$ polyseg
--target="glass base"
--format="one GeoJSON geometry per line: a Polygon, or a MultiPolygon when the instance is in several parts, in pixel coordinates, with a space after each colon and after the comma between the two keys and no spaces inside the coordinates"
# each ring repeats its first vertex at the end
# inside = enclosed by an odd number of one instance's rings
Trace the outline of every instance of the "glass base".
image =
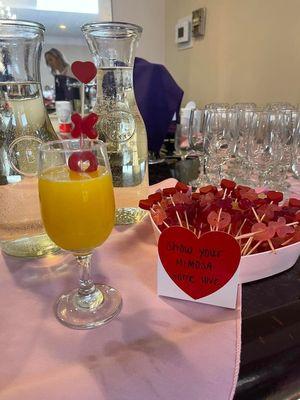
{"type": "Polygon", "coordinates": [[[122,299],[120,293],[115,289],[109,286],[101,284],[95,284],[96,290],[93,294],[86,296],[86,300],[78,294],[78,289],[74,289],[68,293],[60,296],[55,305],[55,312],[56,316],[60,322],[68,327],[76,329],[91,329],[102,325],[110,321],[120,313],[122,306],[122,299]]]}
{"type": "Polygon", "coordinates": [[[165,162],[165,159],[160,156],[159,152],[150,152],[149,150],[148,155],[148,163],[152,165],[152,164],[156,164],[165,162]]]}
{"type": "Polygon", "coordinates": [[[115,224],[118,225],[124,225],[137,223],[143,220],[148,214],[147,212],[139,208],[129,207],[127,208],[118,208],[116,209],[115,218],[115,224]]]}
{"type": "Polygon", "coordinates": [[[16,257],[28,258],[32,258],[43,257],[48,255],[55,254],[61,250],[56,244],[55,245],[45,233],[41,235],[26,237],[14,240],[6,241],[1,242],[1,249],[5,254],[16,257]]]}

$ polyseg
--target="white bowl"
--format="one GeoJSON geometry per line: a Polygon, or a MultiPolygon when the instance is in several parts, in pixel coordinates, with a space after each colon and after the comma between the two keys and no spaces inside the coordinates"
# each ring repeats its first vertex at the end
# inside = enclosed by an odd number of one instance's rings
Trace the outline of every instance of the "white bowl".
{"type": "MultiPolygon", "coordinates": [[[[246,283],[266,278],[284,271],[292,267],[296,262],[300,254],[300,242],[298,242],[293,244],[276,249],[276,253],[269,251],[264,252],[241,257],[240,266],[239,283],[246,283]]],[[[156,241],[158,242],[160,234],[160,231],[152,219],[150,214],[150,218],[156,241]]]]}

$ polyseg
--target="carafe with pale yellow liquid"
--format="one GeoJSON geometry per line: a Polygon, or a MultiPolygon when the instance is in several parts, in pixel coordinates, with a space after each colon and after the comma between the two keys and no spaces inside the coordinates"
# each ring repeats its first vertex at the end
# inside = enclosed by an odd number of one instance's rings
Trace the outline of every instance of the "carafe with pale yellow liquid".
{"type": "Polygon", "coordinates": [[[0,20],[0,240],[1,248],[6,254],[22,257],[35,257],[53,253],[59,249],[45,233],[41,219],[37,185],[37,150],[41,143],[57,139],[44,106],[41,90],[39,71],[40,56],[44,27],[38,23],[14,20],[0,20]]]}
{"type": "Polygon", "coordinates": [[[139,200],[148,196],[148,166],[147,157],[148,151],[146,130],[135,100],[133,85],[133,65],[135,54],[135,49],[141,34],[142,28],[133,24],[107,22],[101,23],[86,24],[82,28],[97,67],[97,98],[93,111],[100,116],[96,127],[100,139],[106,142],[113,181],[116,204],[116,224],[131,224],[139,221],[145,216],[145,212],[138,208],[139,200]]]}

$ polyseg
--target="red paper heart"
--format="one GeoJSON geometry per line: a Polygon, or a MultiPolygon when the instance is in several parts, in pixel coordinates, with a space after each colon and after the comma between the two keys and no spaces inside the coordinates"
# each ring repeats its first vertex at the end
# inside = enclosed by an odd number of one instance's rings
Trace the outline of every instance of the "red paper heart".
{"type": "Polygon", "coordinates": [[[72,121],[74,125],[71,131],[71,134],[73,138],[78,138],[82,133],[91,139],[96,139],[98,135],[98,134],[94,128],[94,126],[98,120],[98,115],[94,113],[91,113],[86,116],[82,118],[80,114],[76,113],[74,113],[71,118],[72,121]]]}
{"type": "Polygon", "coordinates": [[[177,286],[195,300],[211,294],[223,287],[232,277],[236,271],[239,265],[241,255],[239,246],[236,240],[229,234],[222,232],[214,231],[206,233],[198,239],[195,234],[185,228],[176,226],[168,228],[161,233],[158,245],[159,256],[163,266],[169,276],[177,286]]]}
{"type": "Polygon", "coordinates": [[[71,154],[71,155],[68,160],[68,165],[71,170],[77,172],[93,172],[97,170],[98,166],[98,162],[96,156],[90,151],[82,151],[71,154]],[[88,165],[84,170],[83,168],[83,163],[87,163],[88,165]]]}
{"type": "Polygon", "coordinates": [[[92,62],[88,61],[84,62],[80,61],[74,61],[71,66],[71,70],[78,80],[86,84],[92,80],[96,76],[97,72],[96,66],[92,62]]]}

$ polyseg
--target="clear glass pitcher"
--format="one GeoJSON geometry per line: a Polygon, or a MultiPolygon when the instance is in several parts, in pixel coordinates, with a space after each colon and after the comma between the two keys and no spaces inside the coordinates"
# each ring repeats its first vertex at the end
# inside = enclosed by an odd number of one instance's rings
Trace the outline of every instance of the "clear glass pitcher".
{"type": "Polygon", "coordinates": [[[106,22],[83,25],[82,29],[97,67],[97,96],[94,110],[99,116],[97,127],[99,138],[106,142],[113,179],[116,203],[116,224],[128,224],[137,222],[143,218],[145,213],[137,207],[139,200],[148,196],[148,184],[147,139],[146,130],[135,100],[133,85],[133,67],[135,52],[142,30],[140,26],[124,23],[106,22]]]}
{"type": "Polygon", "coordinates": [[[37,185],[37,148],[43,142],[57,139],[44,106],[40,82],[40,59],[44,28],[42,25],[33,22],[13,20],[0,20],[0,241],[2,250],[7,254],[22,257],[31,257],[42,256],[57,250],[57,248],[44,233],[40,215],[37,185]]]}

